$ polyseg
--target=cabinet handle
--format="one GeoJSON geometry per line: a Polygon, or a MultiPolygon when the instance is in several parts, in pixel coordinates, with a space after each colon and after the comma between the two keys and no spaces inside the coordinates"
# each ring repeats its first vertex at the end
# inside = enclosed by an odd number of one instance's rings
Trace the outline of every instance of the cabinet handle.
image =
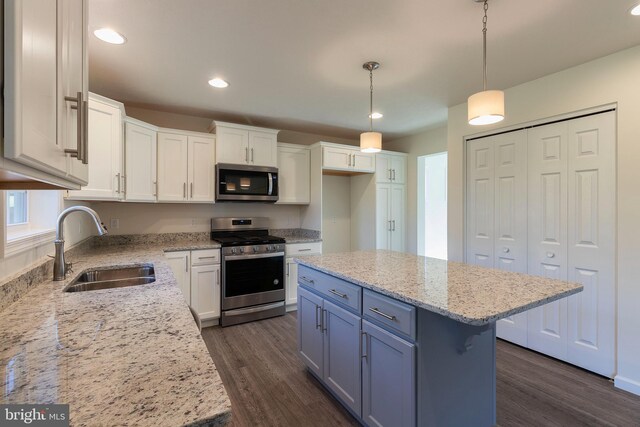
{"type": "Polygon", "coordinates": [[[393,173],[393,181],[396,181],[396,170],[394,169],[392,169],[393,173]]]}
{"type": "Polygon", "coordinates": [[[116,191],[119,195],[121,192],[121,184],[120,173],[117,173],[116,175],[117,185],[117,189],[116,191]]]}
{"type": "Polygon", "coordinates": [[[153,196],[157,196],[157,182],[155,181],[152,182],[153,188],[153,196]]]}
{"type": "Polygon", "coordinates": [[[65,101],[75,103],[75,106],[71,106],[71,109],[77,110],[77,134],[76,149],[65,149],[64,152],[67,153],[81,161],[83,161],[84,157],[84,146],[83,139],[84,133],[83,116],[84,110],[83,97],[83,93],[81,92],[77,92],[77,96],[76,98],[69,96],[64,97],[65,101]]]}
{"type": "Polygon", "coordinates": [[[250,151],[251,155],[251,163],[255,162],[254,161],[254,150],[252,147],[250,151]]]}
{"type": "Polygon", "coordinates": [[[396,229],[395,222],[396,224],[395,220],[392,220],[392,231],[395,231],[396,229]]]}
{"type": "Polygon", "coordinates": [[[287,263],[286,266],[287,267],[286,270],[286,276],[289,277],[290,275],[290,263],[287,263]]]}
{"type": "Polygon", "coordinates": [[[340,297],[340,298],[347,299],[348,295],[339,292],[334,289],[329,289],[329,292],[340,297]]]}
{"type": "Polygon", "coordinates": [[[88,143],[88,119],[89,115],[88,100],[84,100],[83,103],[84,109],[82,117],[83,131],[83,149],[82,164],[88,164],[88,158],[89,160],[88,154],[89,150],[88,143]]]}
{"type": "Polygon", "coordinates": [[[189,266],[189,261],[188,256],[185,256],[185,272],[189,273],[188,272],[189,266]]]}
{"type": "Polygon", "coordinates": [[[183,199],[186,199],[186,182],[184,182],[183,185],[183,199]]]}
{"type": "Polygon", "coordinates": [[[193,182],[191,182],[190,185],[190,198],[193,198],[193,182]]]}
{"type": "Polygon", "coordinates": [[[356,156],[357,155],[353,154],[353,167],[356,167],[356,156]]]}
{"type": "Polygon", "coordinates": [[[392,179],[392,169],[388,169],[388,178],[390,182],[392,179]]]}
{"type": "Polygon", "coordinates": [[[310,283],[313,284],[315,283],[313,279],[310,279],[305,276],[301,276],[300,279],[302,280],[310,283]]]}
{"type": "Polygon", "coordinates": [[[319,322],[319,314],[318,312],[321,306],[315,305],[315,319],[316,329],[318,329],[322,327],[321,322],[319,322]]]}
{"type": "Polygon", "coordinates": [[[363,331],[361,331],[361,345],[362,349],[361,350],[362,356],[360,356],[364,359],[367,359],[368,355],[368,344],[367,333],[363,331]]]}
{"type": "Polygon", "coordinates": [[[303,249],[300,249],[297,251],[302,252],[311,251],[311,248],[307,248],[303,249]]]}
{"type": "Polygon", "coordinates": [[[383,312],[378,309],[379,308],[374,307],[370,307],[369,310],[376,314],[377,314],[389,320],[393,320],[392,321],[396,320],[396,316],[390,315],[383,312]]]}
{"type": "Polygon", "coordinates": [[[323,332],[327,331],[326,318],[327,309],[322,309],[321,324],[322,322],[321,331],[323,332]]]}
{"type": "Polygon", "coordinates": [[[391,220],[387,221],[388,223],[388,231],[392,231],[391,224],[391,220]]]}
{"type": "Polygon", "coordinates": [[[214,259],[218,257],[216,256],[207,256],[203,257],[198,257],[196,258],[200,260],[207,259],[214,259]]]}
{"type": "Polygon", "coordinates": [[[249,163],[248,147],[245,147],[245,162],[248,163],[249,163]]]}

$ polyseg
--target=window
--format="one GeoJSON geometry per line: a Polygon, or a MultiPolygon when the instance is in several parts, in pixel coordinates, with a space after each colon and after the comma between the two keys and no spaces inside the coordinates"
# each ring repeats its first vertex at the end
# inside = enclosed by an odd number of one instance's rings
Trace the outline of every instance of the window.
{"type": "Polygon", "coordinates": [[[55,221],[61,206],[61,192],[48,190],[6,190],[1,200],[4,204],[5,221],[4,258],[52,242],[55,234],[55,221]]]}
{"type": "Polygon", "coordinates": [[[12,190],[6,192],[7,220],[7,225],[9,226],[28,223],[28,195],[26,190],[12,190]]]}

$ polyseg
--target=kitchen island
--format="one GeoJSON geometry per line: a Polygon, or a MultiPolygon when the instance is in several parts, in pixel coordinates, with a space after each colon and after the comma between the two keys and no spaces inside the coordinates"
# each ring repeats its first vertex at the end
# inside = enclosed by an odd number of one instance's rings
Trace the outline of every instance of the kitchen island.
{"type": "Polygon", "coordinates": [[[579,292],[583,287],[578,284],[389,251],[378,250],[341,253],[299,258],[298,339],[300,356],[310,370],[349,411],[367,425],[392,426],[494,426],[496,421],[495,321],[579,292]]]}
{"type": "MultiPolygon", "coordinates": [[[[219,375],[164,255],[164,251],[219,248],[218,244],[209,240],[158,242],[150,244],[143,240],[129,244],[99,247],[85,247],[68,256],[74,270],[65,281],[51,281],[50,271],[45,280],[0,312],[0,362],[3,368],[1,404],[69,404],[71,426],[117,425],[154,426],[224,426],[231,420],[231,405],[219,375]],[[150,263],[154,266],[156,282],[123,288],[67,293],[62,289],[85,270],[114,266],[130,266],[150,263]]],[[[38,281],[33,276],[26,281],[38,281]]]]}

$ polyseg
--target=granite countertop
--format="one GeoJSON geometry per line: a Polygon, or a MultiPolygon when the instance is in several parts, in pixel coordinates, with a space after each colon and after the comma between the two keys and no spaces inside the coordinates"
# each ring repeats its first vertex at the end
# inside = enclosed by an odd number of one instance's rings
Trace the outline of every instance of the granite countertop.
{"type": "Polygon", "coordinates": [[[73,261],[74,270],[65,281],[54,282],[49,280],[35,287],[0,314],[0,362],[4,368],[1,403],[70,403],[70,421],[73,426],[114,425],[158,426],[203,425],[224,425],[232,419],[230,402],[219,375],[163,254],[163,250],[188,250],[214,247],[204,242],[175,241],[148,245],[107,246],[91,248],[66,260],[73,261]],[[156,283],[125,288],[65,294],[61,289],[86,269],[115,265],[133,265],[151,262],[155,266],[156,283]]]}
{"type": "Polygon", "coordinates": [[[270,232],[272,235],[284,238],[287,244],[321,242],[320,231],[315,230],[303,229],[271,229],[270,232]]]}
{"type": "Polygon", "coordinates": [[[483,325],[579,292],[584,288],[579,284],[460,263],[383,250],[371,251],[361,251],[310,256],[295,259],[299,264],[307,266],[408,303],[470,325],[483,325]]]}

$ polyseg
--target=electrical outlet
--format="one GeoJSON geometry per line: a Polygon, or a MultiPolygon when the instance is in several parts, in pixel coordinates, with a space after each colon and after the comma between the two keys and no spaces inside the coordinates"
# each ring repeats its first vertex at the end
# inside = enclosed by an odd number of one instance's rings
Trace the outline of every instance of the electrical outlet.
{"type": "Polygon", "coordinates": [[[115,218],[112,218],[110,222],[110,227],[113,229],[118,229],[119,227],[119,219],[115,218]]]}

